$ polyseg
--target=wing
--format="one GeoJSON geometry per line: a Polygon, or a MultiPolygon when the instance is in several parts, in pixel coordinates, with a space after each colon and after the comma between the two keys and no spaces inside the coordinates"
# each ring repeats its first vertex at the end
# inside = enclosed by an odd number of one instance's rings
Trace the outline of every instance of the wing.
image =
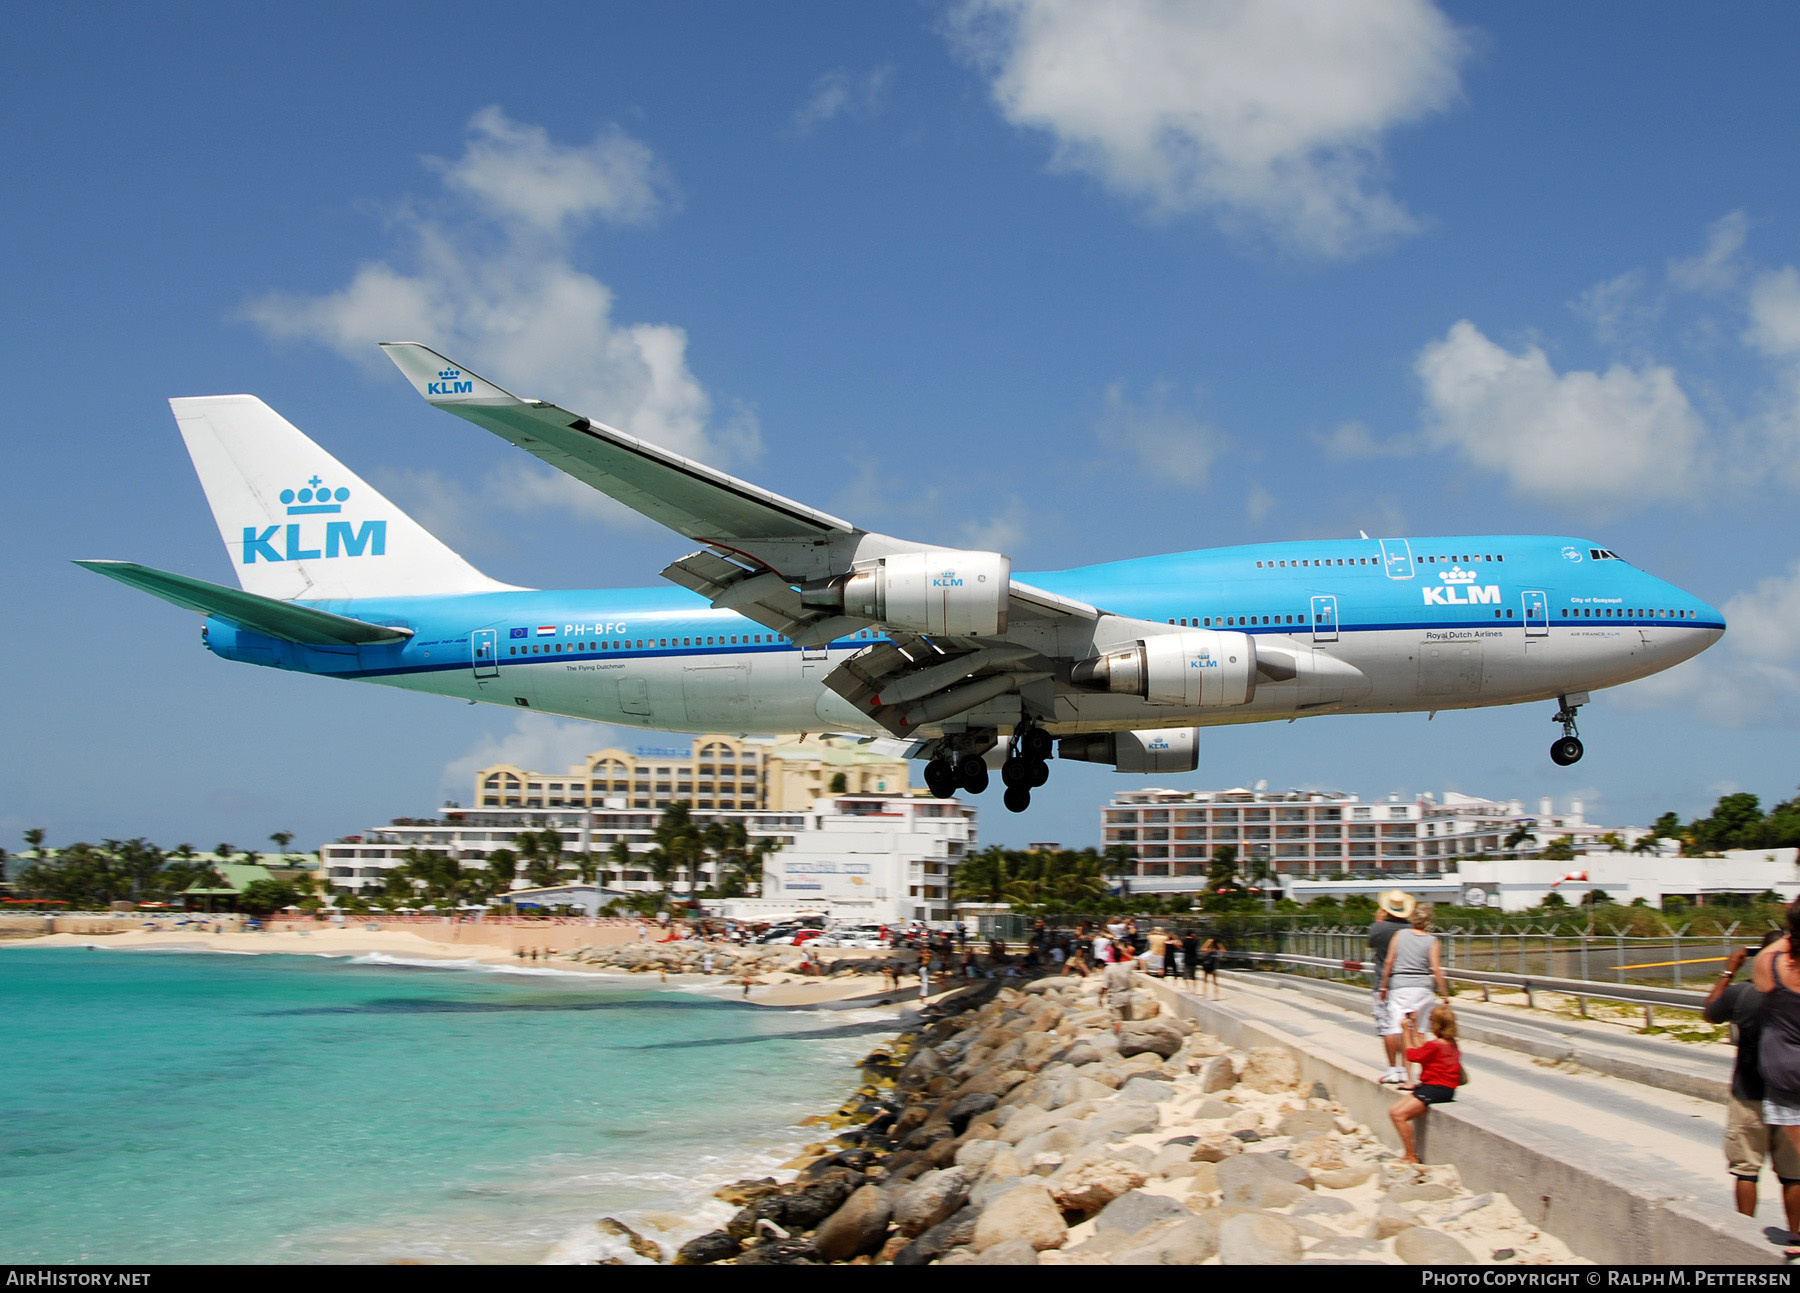
{"type": "Polygon", "coordinates": [[[776,494],[549,403],[517,397],[418,343],[382,343],[382,348],[429,403],[467,419],[650,518],[696,541],[732,549],[748,539],[807,540],[840,539],[859,533],[849,522],[776,494]]]}
{"type": "MultiPolygon", "coordinates": [[[[419,343],[383,343],[383,350],[428,402],[466,419],[709,549],[682,558],[661,571],[664,577],[806,646],[819,646],[881,622],[845,608],[840,581],[852,570],[899,554],[941,550],[861,529],[848,521],[773,493],[547,402],[516,396],[419,343]]],[[[1029,710],[1046,719],[1054,714],[1054,662],[1086,648],[1104,615],[1099,608],[1012,580],[995,634],[960,638],[905,630],[905,625],[882,624],[892,643],[862,652],[829,675],[827,685],[899,736],[1010,691],[1020,691],[1029,710]]]]}

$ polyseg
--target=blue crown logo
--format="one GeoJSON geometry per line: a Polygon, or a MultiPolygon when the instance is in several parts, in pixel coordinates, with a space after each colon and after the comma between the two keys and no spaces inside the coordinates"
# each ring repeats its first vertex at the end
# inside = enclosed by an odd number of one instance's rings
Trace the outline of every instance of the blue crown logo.
{"type": "Polygon", "coordinates": [[[452,380],[461,376],[461,370],[454,368],[447,368],[438,372],[437,376],[442,379],[448,380],[452,380]]]}
{"type": "Polygon", "coordinates": [[[350,497],[350,489],[343,487],[333,489],[323,484],[319,476],[313,475],[300,490],[288,489],[280,490],[279,499],[284,504],[289,515],[341,513],[341,504],[350,497]]]}

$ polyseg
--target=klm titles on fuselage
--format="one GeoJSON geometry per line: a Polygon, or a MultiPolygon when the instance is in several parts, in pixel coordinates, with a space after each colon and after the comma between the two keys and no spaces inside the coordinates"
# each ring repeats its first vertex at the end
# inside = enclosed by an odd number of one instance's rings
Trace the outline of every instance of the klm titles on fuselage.
{"type": "Polygon", "coordinates": [[[1439,572],[1439,579],[1445,582],[1443,587],[1429,586],[1421,587],[1425,605],[1501,605],[1501,591],[1498,585],[1476,585],[1477,572],[1458,568],[1439,572]],[[1467,596],[1458,596],[1459,590],[1467,589],[1467,596]]]}

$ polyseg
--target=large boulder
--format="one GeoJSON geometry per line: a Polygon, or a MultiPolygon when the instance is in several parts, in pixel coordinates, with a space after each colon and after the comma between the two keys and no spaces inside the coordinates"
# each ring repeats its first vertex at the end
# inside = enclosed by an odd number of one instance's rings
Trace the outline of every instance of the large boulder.
{"type": "Polygon", "coordinates": [[[1099,1139],[1114,1140],[1137,1134],[1156,1130],[1160,1125],[1160,1119],[1156,1105],[1134,1104],[1113,1105],[1086,1122],[1085,1137],[1090,1142],[1099,1139]]]}
{"type": "Polygon", "coordinates": [[[963,1133],[973,1118],[996,1107],[998,1103],[997,1095],[990,1093],[972,1093],[964,1096],[953,1104],[946,1113],[946,1120],[954,1132],[959,1135],[963,1133]]]}
{"type": "Polygon", "coordinates": [[[672,1261],[672,1265],[692,1265],[709,1264],[737,1256],[740,1250],[739,1242],[723,1230],[714,1230],[693,1238],[682,1245],[672,1261]]]}
{"type": "Polygon", "coordinates": [[[892,1209],[886,1194],[877,1186],[865,1185],[854,1192],[842,1206],[819,1226],[813,1237],[813,1245],[826,1261],[846,1261],[856,1256],[877,1251],[886,1240],[892,1209]]]}
{"type": "Polygon", "coordinates": [[[1438,1230],[1422,1227],[1413,1227],[1401,1231],[1396,1240],[1395,1252],[1402,1262],[1412,1265],[1449,1265],[1476,1264],[1476,1257],[1457,1240],[1438,1230]]]}
{"type": "Polygon", "coordinates": [[[1020,1238],[1028,1240],[1038,1251],[1061,1247],[1066,1240],[1068,1228],[1042,1181],[1037,1178],[1027,1178],[988,1202],[977,1223],[972,1246],[979,1252],[1011,1239],[1020,1238]]]}
{"type": "Polygon", "coordinates": [[[1219,1222],[1215,1219],[1196,1216],[1157,1226],[1129,1246],[1116,1249],[1110,1261],[1116,1265],[1201,1265],[1217,1254],[1219,1222]]]}
{"type": "Polygon", "coordinates": [[[915,1236],[945,1220],[961,1208],[976,1177],[974,1169],[966,1167],[952,1167],[925,1173],[893,1197],[893,1222],[901,1234],[910,1237],[915,1236]]]}
{"type": "Polygon", "coordinates": [[[1289,1051],[1276,1047],[1259,1047],[1251,1050],[1240,1078],[1243,1083],[1255,1090],[1270,1093],[1289,1091],[1299,1084],[1301,1076],[1297,1060],[1289,1051]]]}
{"type": "Polygon", "coordinates": [[[1168,1219],[1185,1219],[1192,1216],[1192,1211],[1175,1199],[1134,1189],[1115,1197],[1099,1214],[1095,1221],[1096,1232],[1121,1231],[1133,1235],[1168,1219]]]}
{"type": "Polygon", "coordinates": [[[1038,1250],[1032,1242],[1023,1238],[1016,1238],[999,1243],[979,1252],[975,1264],[988,1265],[1039,1265],[1038,1250]]]}
{"type": "Polygon", "coordinates": [[[1045,1181],[1057,1206],[1065,1212],[1079,1212],[1088,1216],[1099,1211],[1123,1195],[1144,1184],[1148,1177],[1143,1168],[1136,1164],[1118,1159],[1104,1159],[1058,1170],[1045,1181]]]}
{"type": "Polygon", "coordinates": [[[1410,1210],[1399,1204],[1384,1199],[1378,1207],[1369,1227],[1369,1237],[1379,1240],[1395,1236],[1407,1229],[1417,1227],[1419,1223],[1417,1218],[1410,1210]]]}
{"type": "Polygon", "coordinates": [[[1172,1082],[1145,1076],[1134,1076],[1118,1089],[1122,1102],[1155,1104],[1174,1098],[1176,1092],[1172,1082]]]}
{"type": "Polygon", "coordinates": [[[1172,1055],[1180,1048],[1184,1039],[1183,1033],[1159,1019],[1125,1024],[1118,1034],[1118,1048],[1121,1055],[1127,1057],[1144,1053],[1152,1053],[1162,1058],[1172,1055]]]}
{"type": "Polygon", "coordinates": [[[1200,1088],[1203,1093],[1213,1093],[1229,1089],[1237,1083],[1237,1072],[1229,1057],[1222,1055],[1210,1056],[1202,1062],[1197,1072],[1200,1082],[1200,1088]]]}
{"type": "Polygon", "coordinates": [[[953,1162],[959,1166],[966,1166],[978,1171],[983,1170],[998,1151],[1009,1148],[1006,1141],[996,1139],[965,1140],[957,1147],[953,1162]]]}
{"type": "Polygon", "coordinates": [[[1257,1265],[1296,1264],[1301,1260],[1302,1246],[1300,1232],[1284,1219],[1267,1213],[1250,1212],[1228,1217],[1219,1227],[1218,1254],[1221,1265],[1257,1265]]]}
{"type": "Polygon", "coordinates": [[[951,1217],[911,1240],[893,1258],[893,1265],[924,1265],[936,1260],[951,1249],[969,1244],[973,1239],[975,1227],[979,1217],[979,1210],[972,1206],[966,1206],[951,1217]]]}
{"type": "Polygon", "coordinates": [[[1305,1172],[1283,1159],[1264,1154],[1247,1154],[1223,1160],[1216,1169],[1224,1205],[1263,1209],[1283,1207],[1309,1198],[1309,1192],[1294,1176],[1305,1177],[1305,1172]]]}

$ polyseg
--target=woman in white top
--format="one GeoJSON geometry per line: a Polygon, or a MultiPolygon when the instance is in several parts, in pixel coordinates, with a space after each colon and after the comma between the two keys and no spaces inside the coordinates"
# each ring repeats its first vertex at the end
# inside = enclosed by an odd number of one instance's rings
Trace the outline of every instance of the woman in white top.
{"type": "Polygon", "coordinates": [[[1417,1020],[1427,1017],[1435,996],[1448,1001],[1450,995],[1441,964],[1441,947],[1438,939],[1428,931],[1434,910],[1430,903],[1419,903],[1409,920],[1409,928],[1396,932],[1391,940],[1381,972],[1379,998],[1389,1004],[1396,1018],[1410,1013],[1417,1020]]]}

